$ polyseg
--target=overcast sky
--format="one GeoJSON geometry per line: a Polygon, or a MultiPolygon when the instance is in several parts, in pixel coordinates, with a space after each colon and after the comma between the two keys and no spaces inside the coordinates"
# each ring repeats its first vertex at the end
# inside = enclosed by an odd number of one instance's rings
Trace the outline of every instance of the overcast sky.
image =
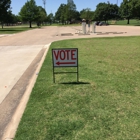
{"type": "MultiPolygon", "coordinates": [[[[89,8],[94,11],[95,10],[98,3],[103,2],[107,3],[107,1],[108,1],[112,4],[116,4],[118,1],[118,7],[122,1],[122,0],[74,0],[74,2],[76,5],[78,11],[81,11],[82,9],[89,8]]],[[[67,3],[67,0],[46,0],[46,8],[47,14],[50,14],[52,12],[54,14],[62,3],[65,4],[67,3]]],[[[21,8],[25,3],[26,2],[28,1],[26,0],[20,0],[22,1],[16,0],[10,0],[12,1],[11,5],[12,9],[12,13],[16,15],[18,15],[19,12],[21,8]]],[[[36,1],[36,5],[39,6],[40,6],[44,7],[43,2],[42,0],[34,0],[36,1]]]]}

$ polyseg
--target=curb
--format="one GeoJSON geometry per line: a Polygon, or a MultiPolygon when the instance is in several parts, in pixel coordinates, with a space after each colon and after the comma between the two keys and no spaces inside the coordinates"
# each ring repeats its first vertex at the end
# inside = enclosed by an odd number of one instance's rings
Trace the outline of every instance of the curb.
{"type": "Polygon", "coordinates": [[[2,138],[2,140],[13,140],[15,136],[16,132],[17,129],[23,114],[29,99],[32,89],[33,88],[37,78],[36,72],[37,73],[39,72],[44,61],[48,51],[51,44],[51,43],[49,44],[44,46],[44,49],[46,49],[39,64],[34,73],[31,79],[30,80],[29,84],[19,104],[13,116],[12,117],[12,118],[6,129],[4,134],[2,138]]]}

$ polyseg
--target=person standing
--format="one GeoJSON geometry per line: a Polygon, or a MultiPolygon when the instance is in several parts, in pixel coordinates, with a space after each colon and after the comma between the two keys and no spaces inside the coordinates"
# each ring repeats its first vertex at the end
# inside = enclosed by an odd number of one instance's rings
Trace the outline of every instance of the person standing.
{"type": "Polygon", "coordinates": [[[90,34],[90,19],[88,22],[88,31],[90,34]]]}

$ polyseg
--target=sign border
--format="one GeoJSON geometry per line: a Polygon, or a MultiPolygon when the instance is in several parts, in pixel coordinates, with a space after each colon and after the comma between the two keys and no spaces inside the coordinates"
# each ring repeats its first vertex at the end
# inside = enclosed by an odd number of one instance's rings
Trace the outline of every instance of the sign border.
{"type": "Polygon", "coordinates": [[[76,73],[77,75],[77,82],[79,82],[79,73],[78,60],[78,48],[55,48],[57,49],[53,48],[52,51],[52,58],[53,72],[53,81],[55,84],[55,74],[59,74],[72,73],[76,73]],[[77,51],[77,66],[54,66],[53,52],[53,50],[64,50],[68,49],[66,50],[71,49],[76,49],[77,51]],[[65,68],[66,67],[73,67],[77,68],[77,71],[73,72],[55,72],[55,68],[65,68]]]}
{"type": "Polygon", "coordinates": [[[52,57],[53,63],[53,67],[78,67],[78,48],[58,48],[56,49],[52,49],[52,57]],[[76,49],[77,51],[77,65],[75,66],[60,66],[62,65],[58,66],[54,66],[53,51],[54,50],[68,50],[69,49],[76,49]]]}

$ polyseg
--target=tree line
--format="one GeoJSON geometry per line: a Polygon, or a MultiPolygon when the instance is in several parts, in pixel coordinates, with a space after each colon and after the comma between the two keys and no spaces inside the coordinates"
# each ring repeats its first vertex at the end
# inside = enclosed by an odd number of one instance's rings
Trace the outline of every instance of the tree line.
{"type": "Polygon", "coordinates": [[[107,3],[103,2],[99,3],[96,7],[95,11],[91,11],[91,9],[89,8],[84,9],[80,11],[78,11],[76,10],[76,6],[72,0],[72,3],[70,4],[72,8],[71,9],[72,11],[70,17],[67,11],[68,10],[69,12],[69,8],[68,4],[61,4],[58,9],[56,13],[55,14],[54,19],[59,22],[64,23],[76,21],[80,21],[83,19],[85,19],[89,21],[103,21],[107,22],[109,20],[114,20],[127,19],[127,24],[129,24],[129,20],[132,19],[140,19],[140,0],[123,0],[123,1],[119,7],[117,4],[112,4],[108,1],[107,3]]]}
{"type": "MultiPolygon", "coordinates": [[[[17,15],[12,14],[11,1],[12,0],[1,0],[0,3],[0,22],[2,26],[3,29],[3,25],[6,24],[8,25],[9,23],[12,24],[20,24],[22,22],[28,22],[29,24],[30,29],[32,26],[32,22],[36,22],[38,26],[42,23],[48,21],[52,18],[52,14],[47,15],[45,8],[44,8],[41,6],[37,6],[35,0],[27,0],[20,10],[19,14],[17,15]]],[[[44,5],[45,4],[45,0],[43,0],[44,5]]]]}
{"type": "MultiPolygon", "coordinates": [[[[88,21],[103,21],[108,22],[106,21],[110,20],[127,19],[127,24],[129,24],[130,20],[130,19],[134,18],[136,19],[140,19],[140,0],[123,0],[119,7],[117,4],[112,4],[108,1],[107,3],[103,2],[99,3],[96,7],[95,11],[93,11],[89,8],[86,8],[78,12],[75,4],[73,0],[70,1],[66,4],[60,4],[54,16],[51,12],[48,16],[45,9],[45,7],[37,6],[35,0],[28,0],[22,7],[18,15],[16,15],[12,14],[11,1],[12,0],[1,0],[0,3],[0,22],[2,26],[2,29],[4,23],[8,24],[9,23],[28,22],[31,29],[32,25],[32,22],[36,22],[38,26],[41,24],[48,22],[51,24],[52,22],[64,24],[69,24],[74,23],[81,22],[82,18],[88,21]]],[[[43,0],[44,5],[45,1],[43,0]]]]}

